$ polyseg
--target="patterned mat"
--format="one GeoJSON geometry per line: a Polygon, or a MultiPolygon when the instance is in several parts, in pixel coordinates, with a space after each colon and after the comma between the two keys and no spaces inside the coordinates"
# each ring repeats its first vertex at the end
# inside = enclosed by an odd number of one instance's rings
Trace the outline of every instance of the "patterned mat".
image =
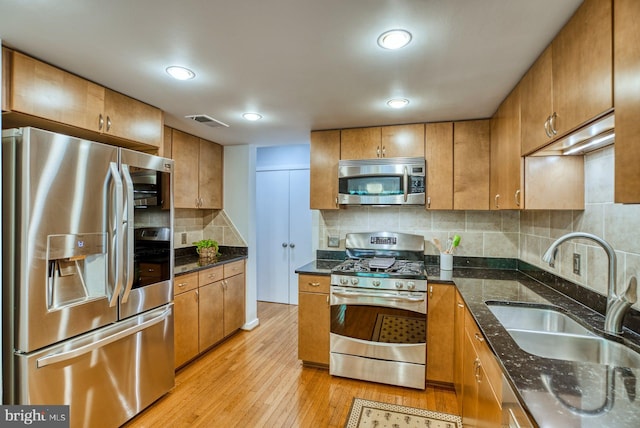
{"type": "Polygon", "coordinates": [[[426,427],[433,428],[462,428],[462,422],[459,416],[436,412],[415,408],[366,400],[358,398],[354,398],[345,428],[422,428],[426,427]]]}
{"type": "Polygon", "coordinates": [[[383,314],[379,314],[376,319],[376,322],[372,336],[373,341],[388,343],[402,343],[407,344],[424,343],[426,339],[426,318],[420,318],[400,316],[383,314]]]}

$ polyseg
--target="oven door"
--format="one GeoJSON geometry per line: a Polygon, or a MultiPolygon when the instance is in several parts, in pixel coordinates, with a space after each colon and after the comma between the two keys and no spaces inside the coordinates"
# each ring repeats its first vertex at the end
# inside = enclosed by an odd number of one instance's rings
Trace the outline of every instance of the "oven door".
{"type": "Polygon", "coordinates": [[[426,353],[426,293],[355,289],[347,287],[332,286],[330,296],[331,321],[330,326],[330,374],[340,376],[423,389],[425,381],[426,353]]]}
{"type": "Polygon", "coordinates": [[[426,293],[418,292],[404,292],[377,290],[363,290],[344,287],[332,286],[330,303],[331,319],[330,327],[331,333],[331,352],[343,353],[387,360],[402,361],[420,364],[425,364],[426,358],[426,293]]]}

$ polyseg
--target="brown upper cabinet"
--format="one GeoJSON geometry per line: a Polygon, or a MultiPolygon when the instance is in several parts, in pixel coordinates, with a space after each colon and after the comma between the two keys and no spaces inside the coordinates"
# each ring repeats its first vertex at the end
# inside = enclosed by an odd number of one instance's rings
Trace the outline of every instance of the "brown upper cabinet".
{"type": "Polygon", "coordinates": [[[521,154],[529,154],[612,109],[613,104],[612,89],[613,85],[612,70],[612,0],[585,0],[565,26],[522,79],[521,87],[522,117],[522,131],[521,154]]]}
{"type": "Polygon", "coordinates": [[[340,157],[340,138],[341,130],[329,130],[327,131],[312,131],[310,137],[310,209],[338,209],[338,165],[340,157]]]}
{"type": "Polygon", "coordinates": [[[476,120],[474,121],[454,122],[454,150],[453,209],[458,210],[489,210],[490,164],[490,120],[476,120]]]}
{"type": "Polygon", "coordinates": [[[614,0],[614,64],[615,82],[614,91],[615,113],[615,182],[614,201],[618,203],[640,203],[640,130],[640,57],[640,3],[636,0],[614,0]]]}
{"type": "Polygon", "coordinates": [[[1,103],[1,109],[3,112],[9,110],[9,94],[10,86],[9,88],[10,74],[10,60],[11,52],[8,48],[2,47],[2,87],[1,94],[2,92],[1,103]]]}
{"type": "Polygon", "coordinates": [[[223,147],[217,144],[171,128],[171,152],[175,167],[174,182],[174,204],[175,208],[223,209],[223,147]]]}
{"type": "MultiPolygon", "coordinates": [[[[3,59],[10,64],[6,105],[6,110],[91,132],[111,138],[139,143],[157,148],[162,145],[163,125],[163,114],[161,110],[62,70],[15,51],[8,56],[3,49],[3,59]]],[[[79,136],[86,137],[87,133],[79,136]]]]}
{"type": "Polygon", "coordinates": [[[490,183],[491,209],[522,209],[523,169],[523,161],[520,155],[520,97],[519,86],[517,86],[502,103],[491,121],[491,166],[490,170],[491,178],[490,183]]]}
{"type": "Polygon", "coordinates": [[[520,139],[521,135],[519,86],[518,85],[500,106],[491,121],[491,155],[490,206],[491,210],[506,209],[529,209],[564,210],[571,209],[580,210],[584,209],[584,161],[582,156],[538,156],[520,157],[520,139]]]}
{"type": "Polygon", "coordinates": [[[363,159],[409,157],[424,157],[425,124],[413,124],[411,125],[398,125],[378,127],[347,129],[341,131],[340,159],[363,159]]]}
{"type": "Polygon", "coordinates": [[[436,210],[453,210],[453,122],[443,122],[441,123],[428,123],[425,127],[425,155],[427,172],[426,201],[426,208],[436,210]]]}

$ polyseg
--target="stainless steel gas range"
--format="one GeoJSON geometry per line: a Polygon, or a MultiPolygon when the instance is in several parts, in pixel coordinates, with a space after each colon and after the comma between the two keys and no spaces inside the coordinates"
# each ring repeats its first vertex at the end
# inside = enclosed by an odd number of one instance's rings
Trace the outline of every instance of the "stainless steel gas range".
{"type": "Polygon", "coordinates": [[[346,240],[347,259],[332,270],[330,296],[331,320],[330,347],[330,373],[333,375],[421,389],[425,388],[426,347],[427,279],[424,263],[424,236],[391,232],[347,233],[346,240]]]}

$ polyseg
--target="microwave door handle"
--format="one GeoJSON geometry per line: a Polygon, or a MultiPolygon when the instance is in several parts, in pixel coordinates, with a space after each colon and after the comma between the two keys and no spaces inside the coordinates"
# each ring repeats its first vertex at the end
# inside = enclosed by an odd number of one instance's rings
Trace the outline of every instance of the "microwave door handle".
{"type": "Polygon", "coordinates": [[[112,204],[115,212],[110,213],[114,219],[114,230],[109,230],[111,240],[113,244],[113,256],[109,257],[113,264],[110,263],[110,269],[113,268],[113,277],[115,281],[113,293],[109,301],[109,307],[115,307],[118,297],[122,288],[122,261],[120,255],[122,252],[122,233],[123,203],[123,185],[117,165],[114,161],[110,163],[109,171],[114,183],[115,191],[114,203],[112,204]]]}
{"type": "Polygon", "coordinates": [[[133,226],[134,218],[134,185],[130,174],[128,165],[122,164],[121,168],[125,186],[126,210],[126,215],[123,219],[124,235],[126,244],[122,246],[123,252],[120,256],[123,261],[125,266],[125,278],[126,278],[123,296],[122,297],[122,303],[126,303],[132,288],[133,284],[134,262],[133,258],[134,254],[134,230],[133,226]]]}
{"type": "Polygon", "coordinates": [[[409,183],[408,170],[406,166],[404,168],[403,184],[404,188],[404,202],[407,202],[408,200],[408,181],[409,183]]]}

